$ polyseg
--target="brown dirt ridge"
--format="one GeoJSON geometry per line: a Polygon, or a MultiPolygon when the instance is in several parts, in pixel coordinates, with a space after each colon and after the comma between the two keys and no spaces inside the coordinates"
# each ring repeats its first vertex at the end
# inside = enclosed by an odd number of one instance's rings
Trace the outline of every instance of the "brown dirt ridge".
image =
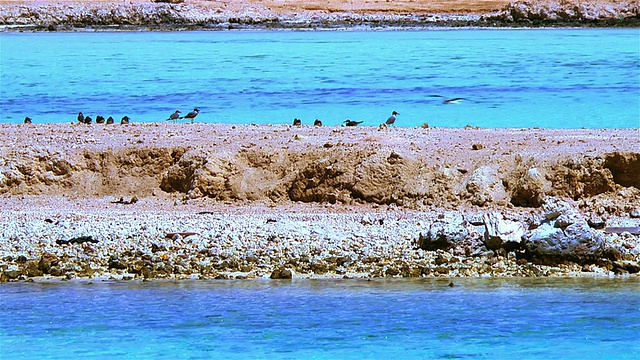
{"type": "MultiPolygon", "coordinates": [[[[356,128],[271,125],[165,124],[137,124],[109,128],[79,124],[19,125],[1,125],[4,141],[0,169],[0,194],[21,195],[53,194],[75,196],[149,196],[160,192],[181,194],[190,199],[206,197],[218,200],[257,200],[329,203],[353,203],[394,204],[416,208],[432,205],[454,208],[461,205],[538,207],[542,198],[549,195],[584,200],[629,188],[640,189],[640,143],[637,130],[579,130],[439,128],[429,129],[360,127],[356,128]]],[[[640,200],[636,196],[618,202],[622,204],[640,200]]]]}

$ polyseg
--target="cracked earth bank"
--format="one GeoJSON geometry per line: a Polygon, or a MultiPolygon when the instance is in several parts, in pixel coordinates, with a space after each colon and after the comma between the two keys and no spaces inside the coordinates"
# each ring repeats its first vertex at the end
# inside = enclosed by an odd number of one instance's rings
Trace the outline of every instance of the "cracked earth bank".
{"type": "Polygon", "coordinates": [[[0,279],[4,281],[47,278],[187,278],[453,276],[525,276],[638,274],[640,255],[640,134],[638,129],[521,129],[328,127],[261,125],[136,123],[129,125],[68,124],[0,125],[0,215],[0,279]]]}

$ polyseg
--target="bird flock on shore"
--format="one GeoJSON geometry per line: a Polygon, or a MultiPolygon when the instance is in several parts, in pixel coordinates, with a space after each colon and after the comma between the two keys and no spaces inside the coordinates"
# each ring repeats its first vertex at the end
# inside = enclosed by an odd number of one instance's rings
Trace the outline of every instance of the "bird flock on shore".
{"type": "MultiPolygon", "coordinates": [[[[182,119],[188,119],[193,123],[200,111],[197,107],[186,115],[182,116],[180,110],[176,110],[164,121],[176,121],[182,119]]],[[[77,116],[77,122],[84,124],[92,124],[94,120],[91,116],[86,116],[80,111],[77,116]]],[[[110,116],[106,119],[102,116],[98,115],[95,119],[96,124],[114,124],[115,120],[110,116]]],[[[396,120],[396,116],[400,114],[394,110],[391,116],[380,126],[392,126],[396,120]]],[[[357,126],[364,121],[356,121],[348,119],[343,122],[345,126],[350,127],[357,126]]],[[[127,116],[125,116],[121,119],[120,124],[129,124],[131,119],[127,116]]],[[[323,126],[322,121],[316,118],[312,126],[319,127],[323,126]]],[[[295,126],[301,126],[303,122],[299,119],[294,117],[293,124],[295,126]]],[[[32,124],[33,120],[29,117],[25,117],[24,122],[26,124],[32,124]]]]}
{"type": "MultiPolygon", "coordinates": [[[[111,115],[106,120],[103,116],[97,115],[95,121],[98,124],[113,124],[116,122],[111,115]]],[[[77,118],[78,122],[86,124],[90,124],[94,121],[90,116],[86,116],[81,112],[79,112],[77,118]]],[[[124,116],[120,121],[120,124],[130,124],[130,119],[128,116],[124,116]]],[[[27,123],[27,119],[29,119],[28,123],[32,123],[30,118],[25,118],[25,123],[27,123]]]]}
{"type": "MultiPolygon", "coordinates": [[[[193,124],[200,111],[197,107],[182,117],[180,110],[176,110],[164,121],[176,121],[184,119],[190,120],[193,124]]],[[[394,126],[398,115],[400,115],[397,111],[393,111],[390,117],[388,117],[386,121],[380,124],[379,128],[385,128],[394,126]]],[[[91,116],[86,116],[80,111],[77,116],[77,122],[84,124],[92,124],[94,120],[91,116]]],[[[110,116],[106,119],[102,116],[98,115],[95,119],[95,124],[114,124],[115,122],[114,118],[110,116]]],[[[364,122],[347,119],[341,124],[348,127],[356,127],[364,122]]],[[[465,98],[458,97],[444,100],[442,104],[456,104],[463,100],[468,100],[465,98]]],[[[131,120],[128,116],[124,116],[120,121],[120,124],[129,124],[131,120]]],[[[315,118],[313,126],[320,127],[324,125],[321,120],[315,118]]],[[[294,118],[293,123],[294,126],[301,126],[303,121],[298,118],[294,118]]],[[[25,117],[24,122],[26,124],[32,124],[33,120],[29,117],[25,117]]]]}
{"type": "MultiPolygon", "coordinates": [[[[380,128],[384,128],[389,126],[393,126],[396,120],[396,116],[400,114],[393,110],[392,114],[384,123],[380,124],[380,128]]],[[[351,127],[357,126],[363,123],[363,121],[356,121],[349,119],[347,119],[343,122],[344,126],[351,127]]],[[[294,118],[293,123],[294,126],[302,126],[302,121],[298,118],[294,118]]],[[[316,118],[313,125],[316,127],[322,126],[322,121],[316,118]]]]}

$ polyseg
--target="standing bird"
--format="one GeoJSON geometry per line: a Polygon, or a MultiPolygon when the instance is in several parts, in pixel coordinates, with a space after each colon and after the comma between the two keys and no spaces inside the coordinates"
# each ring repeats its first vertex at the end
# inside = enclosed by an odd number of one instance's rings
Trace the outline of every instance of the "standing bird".
{"type": "Polygon", "coordinates": [[[121,120],[121,124],[129,124],[130,122],[130,118],[128,116],[124,116],[121,120]]]}
{"type": "Polygon", "coordinates": [[[318,120],[320,119],[315,119],[314,124],[314,126],[319,127],[323,126],[322,125],[322,121],[318,120]]]}
{"type": "Polygon", "coordinates": [[[385,124],[390,126],[394,124],[396,120],[396,115],[399,115],[399,113],[395,111],[393,111],[391,116],[386,120],[385,124]]]}
{"type": "Polygon", "coordinates": [[[77,119],[80,123],[84,123],[85,118],[82,112],[79,112],[77,118],[77,119]]]}
{"type": "Polygon", "coordinates": [[[29,117],[25,117],[24,122],[26,124],[30,124],[32,123],[32,119],[29,117]]]}
{"type": "Polygon", "coordinates": [[[179,119],[181,111],[177,110],[175,112],[170,115],[168,119],[166,119],[166,121],[175,120],[179,119]]]}
{"type": "Polygon", "coordinates": [[[349,127],[356,126],[357,126],[363,122],[364,121],[355,121],[348,119],[343,122],[349,127]]]}
{"type": "Polygon", "coordinates": [[[198,114],[199,113],[199,109],[195,107],[193,111],[188,113],[187,115],[180,117],[180,119],[191,119],[192,123],[193,122],[195,118],[198,114]]]}
{"type": "Polygon", "coordinates": [[[105,121],[104,117],[99,115],[96,118],[96,123],[99,124],[103,124],[105,121]]]}
{"type": "Polygon", "coordinates": [[[86,116],[84,120],[84,123],[87,124],[91,124],[92,120],[93,119],[89,116],[86,116]]]}
{"type": "Polygon", "coordinates": [[[112,116],[109,116],[106,121],[106,124],[114,124],[114,120],[112,116]]]}
{"type": "Polygon", "coordinates": [[[301,126],[301,120],[297,118],[294,118],[293,123],[294,126],[301,126]]]}

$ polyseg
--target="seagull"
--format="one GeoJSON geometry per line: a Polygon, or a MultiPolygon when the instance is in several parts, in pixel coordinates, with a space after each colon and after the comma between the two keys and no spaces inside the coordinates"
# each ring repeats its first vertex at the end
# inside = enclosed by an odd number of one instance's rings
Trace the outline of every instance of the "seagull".
{"type": "Polygon", "coordinates": [[[314,126],[319,127],[320,127],[324,124],[321,123],[323,122],[318,119],[315,119],[314,124],[314,126]]]}
{"type": "Polygon", "coordinates": [[[467,100],[467,99],[459,97],[456,98],[448,99],[447,99],[443,101],[443,104],[456,104],[463,100],[467,100]]]}
{"type": "Polygon", "coordinates": [[[99,115],[96,118],[96,123],[99,124],[103,124],[105,121],[104,117],[99,115]]]}
{"type": "Polygon", "coordinates": [[[297,118],[294,118],[293,123],[294,126],[301,126],[301,120],[297,118]]]}
{"type": "Polygon", "coordinates": [[[91,124],[92,120],[93,119],[89,116],[86,116],[84,119],[84,123],[87,124],[91,124]]]}
{"type": "Polygon", "coordinates": [[[349,119],[348,119],[343,122],[349,127],[354,126],[356,126],[362,123],[364,121],[353,121],[349,119]]]}
{"type": "Polygon", "coordinates": [[[393,125],[395,123],[396,119],[396,115],[399,115],[399,113],[395,111],[393,111],[391,116],[387,119],[385,123],[388,125],[393,125]]]}
{"type": "Polygon", "coordinates": [[[124,116],[121,120],[121,124],[129,124],[130,120],[131,119],[127,116],[124,116]]]}
{"type": "Polygon", "coordinates": [[[114,120],[112,116],[109,116],[106,121],[106,124],[114,124],[114,120]]]}
{"type": "Polygon", "coordinates": [[[32,123],[32,119],[29,117],[25,117],[24,122],[26,124],[30,124],[32,123]]]}
{"type": "Polygon", "coordinates": [[[166,119],[166,121],[175,120],[179,119],[180,115],[180,111],[178,110],[177,110],[172,114],[170,115],[168,119],[166,119]]]}
{"type": "Polygon", "coordinates": [[[187,115],[180,117],[180,119],[191,119],[192,123],[193,122],[195,117],[198,115],[199,111],[199,109],[195,107],[193,111],[188,113],[187,115]]]}
{"type": "Polygon", "coordinates": [[[80,123],[84,123],[85,119],[85,118],[82,112],[79,112],[77,118],[77,119],[80,123]]]}

